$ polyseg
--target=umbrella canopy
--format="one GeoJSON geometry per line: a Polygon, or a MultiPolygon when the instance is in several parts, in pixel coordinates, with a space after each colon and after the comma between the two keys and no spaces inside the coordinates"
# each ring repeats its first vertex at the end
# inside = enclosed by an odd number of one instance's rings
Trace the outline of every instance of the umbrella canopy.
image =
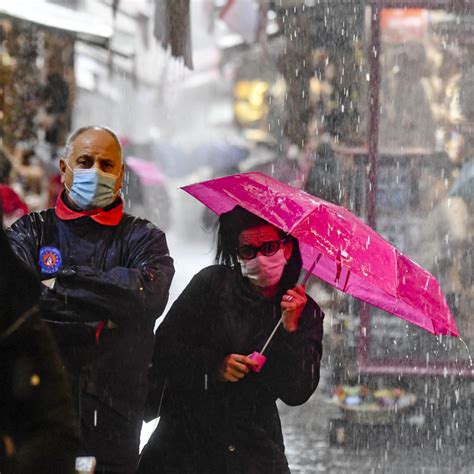
{"type": "Polygon", "coordinates": [[[152,185],[159,185],[164,183],[166,179],[165,176],[157,165],[149,161],[139,158],[130,156],[126,158],[126,165],[138,175],[142,184],[147,186],[152,185]]]}
{"type": "Polygon", "coordinates": [[[284,184],[261,173],[249,172],[193,184],[182,188],[219,215],[229,211],[238,205],[260,217],[298,239],[305,269],[309,269],[316,259],[316,264],[312,273],[336,288],[421,327],[434,334],[459,336],[456,325],[437,280],[428,272],[403,254],[357,217],[347,210],[284,184]]]}

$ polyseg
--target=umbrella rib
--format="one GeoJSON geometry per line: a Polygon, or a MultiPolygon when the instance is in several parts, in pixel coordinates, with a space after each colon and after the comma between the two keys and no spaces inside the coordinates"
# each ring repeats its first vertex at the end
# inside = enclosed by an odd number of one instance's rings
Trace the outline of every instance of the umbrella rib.
{"type": "Polygon", "coordinates": [[[291,234],[295,229],[296,228],[315,211],[315,209],[311,209],[306,212],[303,215],[296,223],[292,225],[291,229],[289,229],[288,234],[291,234]]]}

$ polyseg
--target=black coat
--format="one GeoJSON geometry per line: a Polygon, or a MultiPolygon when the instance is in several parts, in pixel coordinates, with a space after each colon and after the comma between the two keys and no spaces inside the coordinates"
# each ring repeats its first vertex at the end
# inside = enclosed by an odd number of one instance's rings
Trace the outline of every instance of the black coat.
{"type": "Polygon", "coordinates": [[[227,474],[235,473],[250,474],[289,473],[276,401],[280,399],[290,406],[302,405],[311,395],[318,385],[323,333],[323,314],[317,304],[309,298],[301,317],[298,329],[293,333],[288,333],[281,326],[265,352],[267,363],[259,374],[249,373],[241,381],[234,383],[217,381],[217,369],[226,356],[232,353],[247,354],[260,349],[280,316],[279,301],[267,301],[254,290],[238,269],[218,265],[206,268],[196,275],[174,304],[161,325],[157,329],[153,364],[150,374],[153,389],[150,393],[147,414],[148,419],[153,418],[161,407],[159,425],[142,454],[138,473],[143,474],[160,473],[227,474]],[[164,378],[166,387],[162,390],[164,378]]]}
{"type": "Polygon", "coordinates": [[[29,474],[74,473],[75,458],[79,447],[79,431],[67,378],[59,358],[59,352],[52,336],[38,315],[39,282],[14,255],[3,232],[0,227],[0,472],[7,474],[29,474]],[[15,447],[15,455],[7,456],[7,438],[15,447]]]}
{"type": "Polygon", "coordinates": [[[9,238],[17,254],[45,280],[56,276],[56,283],[52,290],[44,288],[41,300],[42,313],[56,337],[67,368],[72,377],[81,419],[83,454],[96,456],[100,467],[120,472],[133,470],[136,465],[140,431],[147,388],[147,372],[153,349],[153,330],[155,321],[165,307],[174,270],[164,234],[148,221],[124,214],[117,226],[102,225],[87,217],[70,220],[59,220],[53,208],[45,211],[33,213],[17,221],[9,232],[9,238]],[[62,263],[56,274],[46,274],[39,261],[42,249],[52,247],[60,251],[62,263]],[[103,320],[107,322],[101,331],[103,320]]]}

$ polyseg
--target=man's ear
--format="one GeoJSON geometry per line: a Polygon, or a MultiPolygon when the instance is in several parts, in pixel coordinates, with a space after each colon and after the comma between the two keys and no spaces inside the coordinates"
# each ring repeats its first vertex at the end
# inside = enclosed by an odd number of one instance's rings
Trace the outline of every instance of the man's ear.
{"type": "Polygon", "coordinates": [[[67,169],[66,163],[64,159],[62,157],[59,162],[60,173],[61,177],[61,183],[64,184],[65,178],[66,169],[67,169]]]}

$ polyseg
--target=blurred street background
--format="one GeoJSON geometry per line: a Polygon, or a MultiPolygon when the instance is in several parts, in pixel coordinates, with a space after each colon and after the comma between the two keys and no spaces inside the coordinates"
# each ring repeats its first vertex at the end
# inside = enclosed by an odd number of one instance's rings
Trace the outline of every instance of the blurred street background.
{"type": "MultiPolygon", "coordinates": [[[[349,208],[439,280],[463,339],[433,336],[379,310],[371,309],[312,278],[307,289],[326,312],[323,379],[316,393],[302,408],[280,406],[288,457],[294,474],[323,472],[474,473],[474,450],[472,426],[474,323],[474,219],[474,4],[468,0],[258,0],[0,0],[0,189],[7,226],[26,212],[53,206],[61,187],[57,164],[69,132],[83,125],[110,126],[121,139],[127,168],[124,198],[127,211],[150,219],[165,231],[177,271],[171,290],[170,305],[197,271],[214,261],[214,215],[178,188],[186,184],[232,173],[259,170],[315,196],[349,208]]],[[[143,444],[157,421],[143,427],[143,444]]]]}

